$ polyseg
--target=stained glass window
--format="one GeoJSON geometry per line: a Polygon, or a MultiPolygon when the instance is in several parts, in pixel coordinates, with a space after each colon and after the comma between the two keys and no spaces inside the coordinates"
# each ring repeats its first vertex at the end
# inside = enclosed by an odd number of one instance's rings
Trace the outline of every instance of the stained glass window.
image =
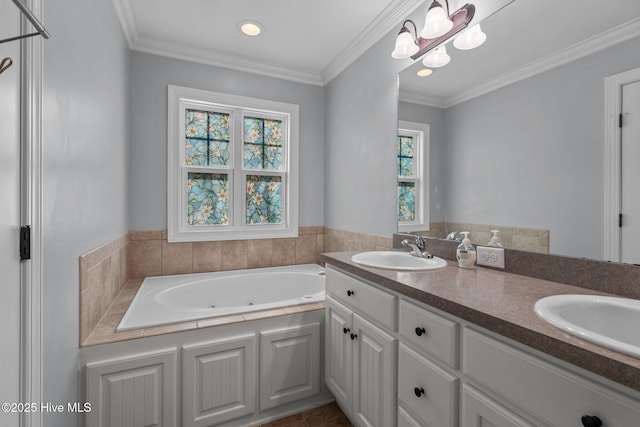
{"type": "Polygon", "coordinates": [[[244,141],[243,149],[244,167],[251,169],[279,170],[281,166],[283,157],[282,125],[282,121],[276,120],[253,117],[245,117],[243,125],[244,141]]]}
{"type": "Polygon", "coordinates": [[[247,224],[278,224],[282,223],[281,208],[282,210],[282,179],[278,176],[269,176],[247,175],[246,182],[246,220],[247,224]]]}
{"type": "Polygon", "coordinates": [[[400,135],[398,138],[398,176],[403,177],[414,177],[414,138],[411,136],[406,136],[400,135]]]}
{"type": "Polygon", "coordinates": [[[225,225],[229,223],[229,208],[228,204],[229,196],[229,184],[228,175],[223,174],[201,173],[188,173],[187,188],[187,221],[189,225],[225,225]]]}
{"type": "Polygon", "coordinates": [[[223,113],[185,109],[185,165],[208,166],[228,166],[230,156],[229,149],[229,114],[223,113]]]}
{"type": "Polygon", "coordinates": [[[409,182],[398,182],[398,221],[415,221],[415,183],[409,182]]]}
{"type": "Polygon", "coordinates": [[[298,177],[298,147],[299,109],[298,105],[169,85],[168,169],[167,218],[168,241],[203,241],[295,237],[298,229],[298,186],[290,180],[298,177]]]}

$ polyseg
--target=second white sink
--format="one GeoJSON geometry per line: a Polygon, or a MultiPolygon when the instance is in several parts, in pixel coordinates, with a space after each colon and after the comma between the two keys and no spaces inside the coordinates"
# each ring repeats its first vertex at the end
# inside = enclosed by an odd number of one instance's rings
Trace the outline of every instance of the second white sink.
{"type": "Polygon", "coordinates": [[[640,335],[636,329],[640,323],[640,300],[625,298],[588,295],[555,295],[538,300],[534,307],[536,314],[542,319],[572,335],[613,350],[640,358],[640,335]]]}
{"type": "Polygon", "coordinates": [[[446,267],[447,263],[443,258],[434,257],[430,259],[413,256],[407,252],[391,251],[373,251],[369,252],[358,253],[352,256],[352,261],[367,266],[388,269],[409,271],[430,270],[446,267]]]}

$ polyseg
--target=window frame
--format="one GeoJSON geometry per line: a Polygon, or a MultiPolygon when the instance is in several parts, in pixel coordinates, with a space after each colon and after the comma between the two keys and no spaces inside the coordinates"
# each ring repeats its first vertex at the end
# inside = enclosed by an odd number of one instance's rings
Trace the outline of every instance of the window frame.
{"type": "Polygon", "coordinates": [[[167,172],[167,237],[169,242],[189,242],[298,237],[298,159],[299,131],[299,105],[172,85],[168,85],[167,172]],[[186,165],[184,161],[185,151],[185,109],[230,113],[229,138],[229,166],[214,165],[210,166],[186,165]],[[202,173],[227,174],[229,190],[229,225],[188,225],[187,218],[188,175],[193,172],[202,173]],[[281,170],[244,168],[243,129],[245,117],[283,120],[283,144],[281,170]],[[282,222],[278,224],[246,224],[246,186],[247,175],[281,177],[282,222]]]}
{"type": "MultiPolygon", "coordinates": [[[[396,168],[397,182],[410,182],[415,184],[415,215],[413,221],[398,221],[397,214],[398,208],[396,195],[396,216],[399,232],[428,231],[430,227],[430,196],[429,191],[430,187],[428,166],[430,161],[430,127],[428,124],[399,120],[397,136],[410,136],[414,138],[414,167],[415,175],[413,178],[405,177],[400,177],[397,165],[396,168]]],[[[396,149],[396,162],[398,157],[396,149]]]]}

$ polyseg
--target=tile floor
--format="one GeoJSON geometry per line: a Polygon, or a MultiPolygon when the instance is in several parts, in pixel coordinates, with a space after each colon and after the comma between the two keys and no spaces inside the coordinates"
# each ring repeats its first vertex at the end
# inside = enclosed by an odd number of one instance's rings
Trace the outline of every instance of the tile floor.
{"type": "Polygon", "coordinates": [[[354,427],[335,402],[330,404],[296,414],[261,425],[260,427],[324,427],[333,426],[354,427]]]}

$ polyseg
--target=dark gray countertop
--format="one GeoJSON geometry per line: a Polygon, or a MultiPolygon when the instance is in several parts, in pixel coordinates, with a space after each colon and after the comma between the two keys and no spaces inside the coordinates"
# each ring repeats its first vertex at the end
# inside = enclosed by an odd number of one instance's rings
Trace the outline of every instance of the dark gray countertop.
{"type": "Polygon", "coordinates": [[[640,392],[640,360],[584,341],[563,332],[539,318],[533,308],[536,301],[546,296],[564,294],[613,295],[598,291],[480,267],[474,270],[459,269],[456,262],[448,261],[447,268],[431,271],[403,272],[362,266],[351,261],[351,257],[355,252],[322,253],[321,258],[324,262],[406,296],[424,303],[506,337],[640,392]]]}

